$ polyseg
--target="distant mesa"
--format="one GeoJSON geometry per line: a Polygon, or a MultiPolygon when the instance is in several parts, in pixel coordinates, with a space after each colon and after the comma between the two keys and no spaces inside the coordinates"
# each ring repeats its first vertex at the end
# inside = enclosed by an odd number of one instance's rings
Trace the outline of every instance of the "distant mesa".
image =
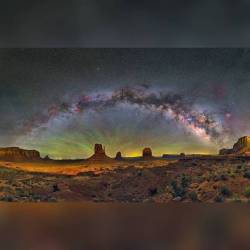
{"type": "Polygon", "coordinates": [[[250,136],[246,136],[239,138],[237,142],[233,145],[233,148],[229,149],[224,148],[219,151],[219,155],[243,155],[250,156],[250,136]]]}
{"type": "Polygon", "coordinates": [[[179,154],[164,154],[163,153],[162,158],[174,160],[178,159],[182,159],[186,157],[185,153],[181,153],[179,154]]]}
{"type": "Polygon", "coordinates": [[[95,144],[94,149],[94,154],[87,160],[96,161],[100,161],[111,160],[111,158],[107,156],[105,151],[105,147],[102,146],[102,144],[95,144]]]}
{"type": "Polygon", "coordinates": [[[145,158],[152,158],[152,152],[151,148],[147,147],[148,148],[144,148],[142,153],[142,157],[145,158]]]}
{"type": "Polygon", "coordinates": [[[116,160],[122,160],[122,155],[120,151],[116,153],[115,161],[116,160]]]}
{"type": "Polygon", "coordinates": [[[9,147],[5,148],[0,148],[0,160],[9,161],[32,161],[39,160],[41,159],[40,154],[38,151],[34,150],[27,150],[16,147],[9,147]]]}

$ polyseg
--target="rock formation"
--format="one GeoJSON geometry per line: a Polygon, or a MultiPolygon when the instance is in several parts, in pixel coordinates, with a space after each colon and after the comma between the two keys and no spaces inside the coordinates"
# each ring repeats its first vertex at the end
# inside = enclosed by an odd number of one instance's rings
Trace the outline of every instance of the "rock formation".
{"type": "Polygon", "coordinates": [[[47,161],[51,160],[51,159],[47,154],[43,159],[47,161]]]}
{"type": "Polygon", "coordinates": [[[117,152],[115,159],[118,160],[122,160],[122,157],[121,152],[117,152]]]}
{"type": "Polygon", "coordinates": [[[164,154],[163,153],[162,158],[174,160],[182,159],[186,157],[185,153],[182,153],[178,154],[164,154]]]}
{"type": "Polygon", "coordinates": [[[16,147],[9,147],[7,148],[0,148],[0,160],[9,161],[29,161],[40,160],[40,154],[38,151],[34,150],[27,150],[16,147]]]}
{"type": "Polygon", "coordinates": [[[102,147],[102,144],[95,144],[94,149],[94,153],[89,159],[89,160],[100,161],[110,160],[111,158],[107,156],[105,152],[105,148],[102,147]]]}
{"type": "Polygon", "coordinates": [[[234,144],[232,149],[226,149],[224,148],[219,151],[219,154],[222,155],[250,155],[250,136],[246,136],[239,138],[237,142],[234,144]]]}
{"type": "Polygon", "coordinates": [[[219,155],[226,155],[234,153],[233,152],[233,150],[231,149],[224,148],[219,150],[219,155]]]}
{"type": "Polygon", "coordinates": [[[151,148],[144,148],[143,151],[142,155],[144,159],[145,158],[152,158],[152,152],[151,148]]]}

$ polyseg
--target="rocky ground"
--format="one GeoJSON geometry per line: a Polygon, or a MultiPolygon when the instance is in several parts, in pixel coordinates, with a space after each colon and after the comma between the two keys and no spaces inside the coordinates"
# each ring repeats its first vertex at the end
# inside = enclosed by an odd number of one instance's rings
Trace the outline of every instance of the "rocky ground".
{"type": "MultiPolygon", "coordinates": [[[[109,163],[109,167],[104,164],[105,167],[99,167],[103,164],[85,164],[84,167],[78,163],[74,163],[69,173],[58,171],[59,166],[52,166],[50,167],[58,170],[51,173],[48,172],[49,166],[47,166],[47,171],[39,172],[42,167],[40,163],[29,163],[34,165],[33,170],[36,164],[39,166],[36,172],[20,167],[26,165],[21,163],[8,163],[4,162],[0,163],[0,201],[33,201],[37,202],[76,201],[115,202],[201,202],[248,202],[250,199],[250,160],[246,158],[235,158],[221,159],[212,157],[207,159],[185,159],[171,162],[160,160],[136,161],[122,161],[118,163],[109,163]],[[78,171],[71,171],[76,167],[78,171]],[[85,171],[79,171],[81,168],[85,171]]],[[[65,169],[70,168],[68,162],[65,169]]]]}

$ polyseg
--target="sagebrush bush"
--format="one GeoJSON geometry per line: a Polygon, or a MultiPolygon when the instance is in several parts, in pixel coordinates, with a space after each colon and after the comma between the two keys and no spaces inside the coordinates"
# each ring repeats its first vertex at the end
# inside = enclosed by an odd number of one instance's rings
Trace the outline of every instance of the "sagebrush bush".
{"type": "Polygon", "coordinates": [[[214,199],[214,201],[220,203],[218,202],[223,202],[224,199],[221,195],[217,195],[214,199]]]}
{"type": "Polygon", "coordinates": [[[250,171],[249,170],[245,171],[245,172],[243,176],[245,178],[250,179],[250,171]]]}
{"type": "Polygon", "coordinates": [[[191,191],[189,194],[189,198],[193,201],[197,201],[198,199],[197,193],[195,191],[191,191]]]}
{"type": "Polygon", "coordinates": [[[245,188],[245,192],[244,193],[247,198],[250,198],[250,186],[248,186],[245,188]]]}
{"type": "Polygon", "coordinates": [[[224,186],[220,188],[220,194],[227,197],[231,196],[232,193],[230,192],[232,191],[228,190],[230,189],[225,186],[224,186]]]}
{"type": "Polygon", "coordinates": [[[228,176],[225,174],[221,174],[220,176],[220,180],[224,181],[228,180],[228,176]]]}
{"type": "Polygon", "coordinates": [[[177,196],[182,197],[185,195],[185,189],[183,187],[179,186],[175,180],[174,179],[171,183],[172,193],[173,197],[179,197],[177,196]]]}
{"type": "Polygon", "coordinates": [[[184,189],[189,186],[191,182],[191,178],[189,176],[183,175],[181,178],[181,184],[184,189]]]}
{"type": "Polygon", "coordinates": [[[242,165],[238,165],[237,168],[238,169],[242,169],[242,165]]]}

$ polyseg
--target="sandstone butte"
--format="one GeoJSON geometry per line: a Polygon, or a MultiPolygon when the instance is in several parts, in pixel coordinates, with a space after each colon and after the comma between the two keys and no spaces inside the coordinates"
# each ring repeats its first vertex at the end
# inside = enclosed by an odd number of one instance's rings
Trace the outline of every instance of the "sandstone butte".
{"type": "MultiPolygon", "coordinates": [[[[43,159],[40,157],[40,153],[36,150],[30,150],[22,149],[18,147],[8,147],[4,148],[0,148],[0,160],[5,161],[36,161],[45,160],[49,161],[50,159],[48,156],[43,159]]],[[[226,149],[224,148],[219,151],[219,155],[241,155],[250,156],[250,136],[244,136],[240,138],[236,142],[231,149],[226,149]]],[[[100,144],[95,144],[94,149],[94,154],[86,160],[100,162],[104,161],[108,161],[116,159],[117,160],[123,160],[121,152],[117,152],[116,157],[113,159],[106,155],[105,148],[100,144]]],[[[147,147],[142,150],[142,157],[145,159],[149,159],[153,157],[151,148],[147,147]]],[[[163,154],[163,158],[165,158],[164,156],[163,154]]]]}
{"type": "Polygon", "coordinates": [[[122,160],[122,155],[120,151],[116,153],[116,155],[115,159],[118,160],[122,160]]]}
{"type": "Polygon", "coordinates": [[[94,154],[87,160],[92,161],[108,161],[113,159],[109,157],[106,155],[105,148],[101,145],[103,144],[95,144],[94,149],[94,154]]]}
{"type": "Polygon", "coordinates": [[[152,158],[152,152],[151,148],[147,147],[148,148],[144,148],[142,154],[143,158],[152,158]]]}

